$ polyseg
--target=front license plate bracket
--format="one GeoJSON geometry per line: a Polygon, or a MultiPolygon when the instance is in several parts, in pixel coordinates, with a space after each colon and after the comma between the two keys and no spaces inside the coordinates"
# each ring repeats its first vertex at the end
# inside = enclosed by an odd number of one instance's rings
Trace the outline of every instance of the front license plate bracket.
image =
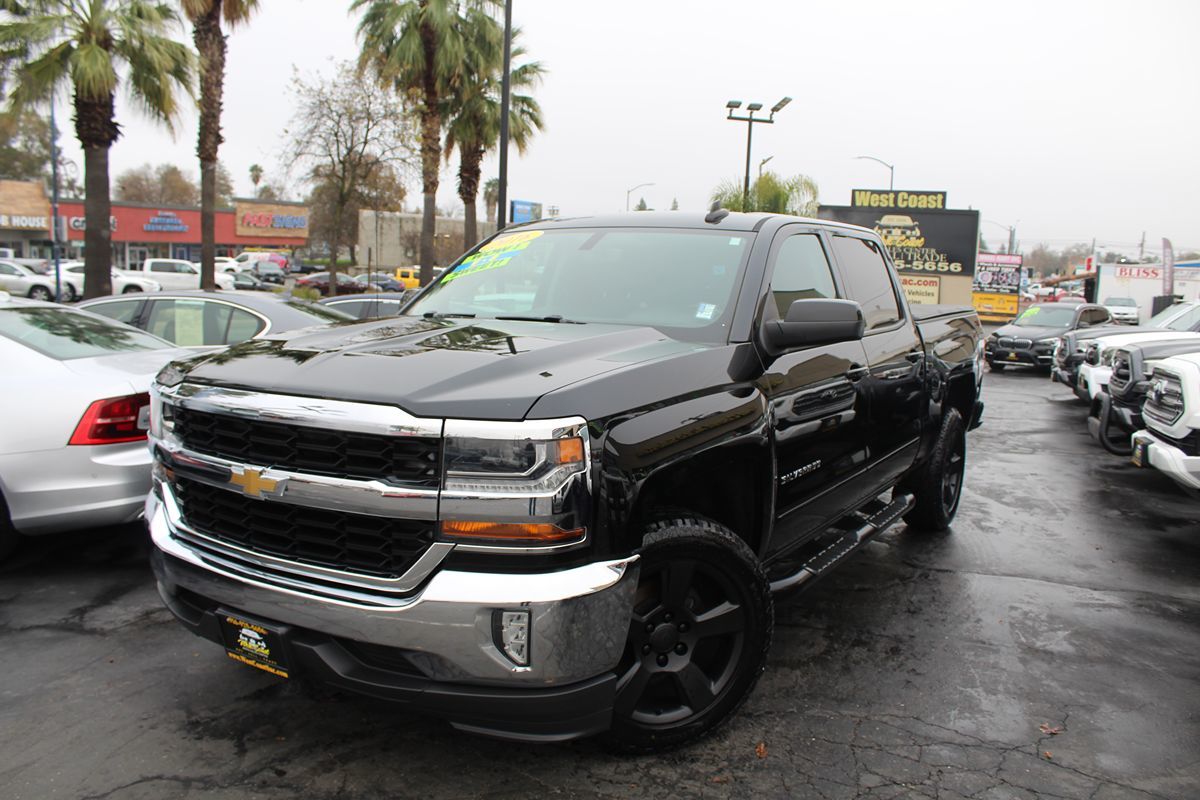
{"type": "Polygon", "coordinates": [[[227,655],[238,662],[261,670],[282,678],[289,678],[292,674],[280,629],[236,613],[218,609],[216,613],[227,655]]]}

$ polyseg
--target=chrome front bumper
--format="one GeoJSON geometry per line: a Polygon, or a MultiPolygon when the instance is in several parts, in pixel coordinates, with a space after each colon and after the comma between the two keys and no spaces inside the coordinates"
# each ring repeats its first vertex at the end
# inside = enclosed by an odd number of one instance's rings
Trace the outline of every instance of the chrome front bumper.
{"type": "Polygon", "coordinates": [[[617,666],[625,644],[638,574],[637,555],[553,572],[529,574],[482,573],[440,569],[416,592],[404,598],[388,597],[386,604],[319,596],[285,580],[272,571],[227,558],[187,540],[187,534],[174,528],[161,498],[151,493],[146,504],[146,517],[156,552],[153,562],[163,600],[180,617],[178,597],[180,589],[244,614],[349,640],[399,649],[429,680],[495,686],[546,686],[570,684],[592,678],[617,666]],[[496,610],[528,610],[530,614],[530,666],[516,666],[497,647],[493,621],[496,610]]]}

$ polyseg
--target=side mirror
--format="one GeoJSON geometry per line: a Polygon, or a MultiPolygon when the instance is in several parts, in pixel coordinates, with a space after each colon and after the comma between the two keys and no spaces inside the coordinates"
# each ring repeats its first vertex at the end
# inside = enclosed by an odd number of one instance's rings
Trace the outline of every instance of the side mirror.
{"type": "Polygon", "coordinates": [[[803,299],[793,301],[784,319],[767,321],[763,326],[763,342],[769,354],[774,356],[795,348],[859,340],[864,336],[865,324],[861,308],[857,302],[837,299],[803,299]]]}

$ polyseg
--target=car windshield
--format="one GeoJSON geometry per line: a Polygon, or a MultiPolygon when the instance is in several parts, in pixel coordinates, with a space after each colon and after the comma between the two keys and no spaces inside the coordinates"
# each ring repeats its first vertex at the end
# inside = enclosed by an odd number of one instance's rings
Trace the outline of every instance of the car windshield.
{"type": "Polygon", "coordinates": [[[1036,305],[1030,307],[1017,318],[1012,324],[1018,327],[1064,327],[1070,325],[1076,313],[1076,308],[1072,306],[1058,306],[1036,305]]]}
{"type": "Polygon", "coordinates": [[[1135,307],[1137,305],[1132,298],[1124,297],[1112,297],[1105,299],[1104,304],[1106,306],[1135,307]]]}
{"type": "Polygon", "coordinates": [[[26,346],[44,355],[59,360],[69,360],[124,352],[154,350],[172,347],[170,343],[132,327],[67,309],[44,307],[12,308],[0,310],[0,335],[26,346]]]}
{"type": "Polygon", "coordinates": [[[1166,322],[1180,314],[1185,308],[1187,304],[1181,303],[1175,303],[1162,310],[1150,318],[1147,323],[1147,327],[1164,327],[1166,322]]]}
{"type": "Polygon", "coordinates": [[[752,233],[670,229],[569,228],[552,230],[517,231],[499,235],[449,269],[405,313],[412,315],[534,319],[552,322],[606,323],[653,326],[679,339],[707,342],[725,342],[740,277],[752,240],[752,233]]]}

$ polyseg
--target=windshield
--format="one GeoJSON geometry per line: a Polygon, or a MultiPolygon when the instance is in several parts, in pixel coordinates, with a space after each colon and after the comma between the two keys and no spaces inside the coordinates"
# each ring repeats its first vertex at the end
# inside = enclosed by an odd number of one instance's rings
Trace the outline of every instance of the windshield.
{"type": "Polygon", "coordinates": [[[1111,297],[1106,299],[1103,304],[1107,306],[1134,307],[1137,305],[1132,298],[1124,297],[1111,297]]]}
{"type": "Polygon", "coordinates": [[[1036,305],[1030,307],[1017,318],[1012,324],[1019,327],[1065,327],[1070,325],[1075,315],[1076,310],[1074,306],[1058,306],[1036,305]]]}
{"type": "Polygon", "coordinates": [[[67,360],[134,351],[156,350],[173,347],[170,343],[132,327],[66,309],[42,307],[28,308],[13,308],[0,311],[0,335],[26,346],[44,355],[59,360],[67,360]]]}
{"type": "Polygon", "coordinates": [[[606,323],[652,326],[682,340],[724,343],[740,278],[753,234],[699,230],[595,228],[519,231],[500,235],[444,273],[405,313],[411,315],[473,316],[483,318],[516,317],[557,322],[606,323]]]}
{"type": "Polygon", "coordinates": [[[1147,327],[1164,327],[1164,323],[1179,314],[1187,305],[1183,303],[1175,303],[1162,310],[1150,318],[1147,323],[1147,327]]]}
{"type": "Polygon", "coordinates": [[[1164,328],[1175,331],[1190,331],[1200,327],[1200,303],[1181,313],[1176,317],[1163,325],[1164,328]]]}

